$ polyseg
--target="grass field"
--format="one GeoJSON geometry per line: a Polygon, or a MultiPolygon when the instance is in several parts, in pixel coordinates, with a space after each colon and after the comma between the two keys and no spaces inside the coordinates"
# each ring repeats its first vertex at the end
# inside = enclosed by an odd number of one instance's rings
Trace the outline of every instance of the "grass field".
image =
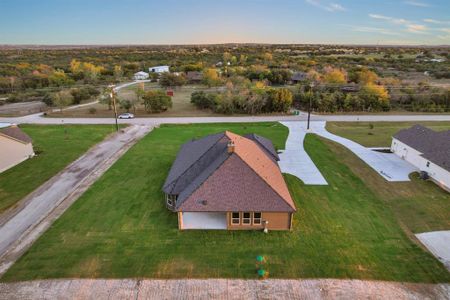
{"type": "Polygon", "coordinates": [[[415,124],[421,124],[437,131],[450,130],[450,122],[446,121],[438,122],[433,121],[431,122],[327,122],[326,128],[330,132],[343,137],[350,139],[367,147],[389,147],[391,144],[392,136],[401,129],[407,128],[415,124]],[[369,128],[371,123],[373,125],[373,129],[369,128]]]}
{"type": "MultiPolygon", "coordinates": [[[[172,97],[173,107],[162,113],[150,113],[146,112],[143,105],[141,104],[137,106],[135,112],[132,108],[131,112],[135,113],[136,117],[190,117],[197,116],[201,117],[210,116],[220,116],[220,114],[216,114],[209,110],[202,110],[198,109],[192,104],[190,102],[191,92],[198,90],[205,90],[207,87],[194,85],[188,85],[174,90],[174,96],[172,97]]],[[[113,111],[108,109],[108,106],[104,104],[94,104],[94,105],[75,109],[67,110],[62,113],[58,111],[47,114],[52,117],[113,117],[113,111]],[[96,112],[91,114],[90,110],[91,108],[95,108],[96,112]]],[[[135,99],[136,96],[134,91],[137,87],[136,84],[122,89],[118,92],[118,99],[135,99]]],[[[156,83],[145,83],[145,90],[156,89],[161,89],[156,83]]],[[[118,107],[118,112],[123,113],[127,111],[118,107]]]]}
{"type": "Polygon", "coordinates": [[[13,205],[53,176],[85,152],[93,145],[97,143],[114,130],[111,126],[104,126],[68,125],[63,126],[57,125],[21,125],[20,127],[28,134],[32,137],[34,150],[37,155],[34,157],[0,174],[0,213],[13,205]]]}
{"type": "Polygon", "coordinates": [[[411,231],[448,226],[449,197],[434,185],[414,179],[412,183],[393,185],[383,180],[373,171],[345,148],[312,135],[307,136],[305,144],[308,152],[330,184],[329,186],[306,186],[293,176],[286,175],[287,183],[298,207],[292,232],[271,232],[266,235],[260,232],[241,231],[237,232],[217,231],[178,231],[177,217],[165,208],[161,186],[181,144],[189,139],[228,129],[239,134],[254,132],[272,139],[277,148],[283,148],[288,129],[277,123],[251,124],[169,125],[156,129],[131,149],[88,190],[29,250],[3,277],[2,281],[28,280],[40,278],[80,277],[91,278],[127,278],[131,277],[170,278],[240,277],[255,278],[255,255],[266,255],[271,278],[354,278],[422,282],[449,282],[450,275],[440,263],[410,238],[411,231]],[[404,208],[408,200],[415,204],[404,208]],[[434,207],[430,210],[426,208],[431,201],[434,207]],[[398,189],[394,196],[388,193],[398,189]]]}

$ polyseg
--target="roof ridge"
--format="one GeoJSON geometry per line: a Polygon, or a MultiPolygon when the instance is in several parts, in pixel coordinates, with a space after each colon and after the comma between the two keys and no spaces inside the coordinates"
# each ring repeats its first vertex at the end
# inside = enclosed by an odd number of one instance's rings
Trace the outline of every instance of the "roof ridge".
{"type": "MultiPolygon", "coordinates": [[[[183,175],[197,162],[212,148],[218,143],[225,134],[223,132],[223,136],[220,136],[209,148],[204,151],[202,155],[198,157],[198,159],[192,162],[177,178],[163,186],[163,188],[175,182],[176,183],[182,176],[183,175]]],[[[219,131],[218,135],[220,133],[219,131]]],[[[173,190],[173,189],[174,188],[170,189],[173,190]]]]}
{"type": "MultiPolygon", "coordinates": [[[[293,203],[289,203],[279,192],[277,189],[273,188],[273,187],[267,180],[267,179],[262,176],[238,153],[240,151],[235,151],[235,152],[240,159],[251,169],[273,190],[274,190],[276,194],[280,196],[289,206],[295,210],[296,210],[295,204],[293,203]]],[[[278,164],[276,164],[273,160],[269,159],[267,153],[266,153],[257,145],[255,141],[248,139],[244,137],[244,138],[248,140],[255,145],[258,150],[261,151],[262,154],[268,158],[268,162],[273,164],[279,169],[280,173],[282,177],[281,169],[280,171],[278,164]]],[[[293,202],[292,195],[291,197],[290,193],[288,188],[288,193],[292,201],[293,202]]],[[[284,182],[284,177],[283,180],[284,182]]]]}
{"type": "MultiPolygon", "coordinates": [[[[293,206],[275,189],[253,168],[238,154],[236,152],[237,157],[254,172],[258,177],[262,179],[264,183],[280,197],[285,203],[295,211],[297,210],[295,206],[293,206]]],[[[271,162],[273,161],[271,160],[270,160],[271,162]]],[[[290,191],[289,194],[290,196],[290,191]]],[[[281,171],[280,172],[281,174],[281,171]]]]}

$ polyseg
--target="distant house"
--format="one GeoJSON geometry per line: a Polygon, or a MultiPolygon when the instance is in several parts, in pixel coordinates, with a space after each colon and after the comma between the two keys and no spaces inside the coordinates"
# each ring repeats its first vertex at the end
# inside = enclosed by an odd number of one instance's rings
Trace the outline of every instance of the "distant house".
{"type": "Polygon", "coordinates": [[[359,85],[352,83],[354,84],[349,84],[341,87],[340,90],[344,93],[356,93],[360,91],[360,89],[359,85]]]}
{"type": "Polygon", "coordinates": [[[183,144],[171,168],[163,187],[166,197],[166,207],[178,214],[178,223],[179,229],[217,229],[240,230],[260,230],[264,229],[279,230],[290,230],[292,226],[292,221],[296,208],[277,163],[279,159],[271,141],[263,137],[253,134],[240,136],[229,131],[225,131],[183,144]]]}
{"type": "Polygon", "coordinates": [[[415,125],[410,128],[401,130],[393,136],[391,147],[391,151],[416,167],[423,172],[440,186],[450,192],[450,130],[439,132],[434,131],[426,127],[419,125],[415,125]]]}
{"type": "Polygon", "coordinates": [[[20,128],[15,125],[7,123],[0,123],[0,173],[16,165],[29,158],[34,156],[34,153],[32,143],[32,139],[24,132],[20,128]]]}
{"type": "Polygon", "coordinates": [[[169,66],[153,66],[155,67],[150,67],[149,70],[150,73],[156,73],[160,74],[161,73],[170,72],[169,70],[169,66]]]}
{"type": "Polygon", "coordinates": [[[297,84],[297,83],[305,81],[307,78],[307,73],[303,72],[294,72],[291,77],[291,80],[292,84],[297,84]]]}
{"type": "Polygon", "coordinates": [[[188,81],[193,83],[194,82],[201,82],[203,79],[203,73],[198,71],[188,71],[186,75],[186,77],[188,81]]]}
{"type": "Polygon", "coordinates": [[[133,77],[135,81],[136,80],[145,80],[149,78],[149,74],[146,72],[140,71],[136,73],[135,73],[133,77]]]}

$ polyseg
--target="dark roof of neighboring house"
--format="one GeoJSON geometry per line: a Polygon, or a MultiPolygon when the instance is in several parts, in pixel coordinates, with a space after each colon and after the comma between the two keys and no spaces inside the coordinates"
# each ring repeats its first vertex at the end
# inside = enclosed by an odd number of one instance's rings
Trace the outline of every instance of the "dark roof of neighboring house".
{"type": "Polygon", "coordinates": [[[210,135],[198,140],[189,141],[182,146],[163,186],[163,191],[168,194],[178,194],[176,210],[189,211],[231,211],[235,210],[266,211],[283,211],[290,212],[295,211],[295,205],[290,195],[280,170],[276,162],[277,155],[271,141],[257,135],[250,135],[246,138],[227,131],[221,133],[210,135]],[[233,153],[228,153],[227,146],[231,140],[235,144],[233,153]]]}
{"type": "Polygon", "coordinates": [[[186,75],[187,79],[190,80],[194,81],[199,80],[203,80],[203,76],[202,72],[196,71],[188,71],[186,75]]]}
{"type": "Polygon", "coordinates": [[[303,72],[296,72],[292,74],[291,79],[291,80],[296,81],[298,81],[305,80],[307,76],[307,73],[303,72]]]}
{"type": "Polygon", "coordinates": [[[1,128],[0,129],[0,134],[4,135],[11,138],[26,144],[32,142],[32,139],[24,132],[18,127],[15,125],[10,125],[12,126],[1,128]]]}
{"type": "Polygon", "coordinates": [[[423,157],[450,172],[450,130],[438,132],[418,124],[406,129],[401,130],[393,136],[396,139],[420,152],[423,157]]]}
{"type": "Polygon", "coordinates": [[[248,134],[243,136],[254,141],[258,143],[256,144],[263,149],[266,153],[270,154],[270,155],[275,161],[279,161],[279,157],[272,143],[269,139],[263,137],[252,133],[253,134],[248,134]]]}

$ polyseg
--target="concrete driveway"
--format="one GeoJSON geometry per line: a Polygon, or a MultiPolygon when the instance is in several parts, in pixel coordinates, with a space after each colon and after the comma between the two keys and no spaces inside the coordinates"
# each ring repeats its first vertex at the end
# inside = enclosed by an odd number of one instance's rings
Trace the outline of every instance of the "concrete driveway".
{"type": "Polygon", "coordinates": [[[446,231],[438,231],[416,234],[416,237],[420,240],[422,244],[424,244],[429,251],[445,265],[450,272],[450,230],[446,231]]]}
{"type": "MultiPolygon", "coordinates": [[[[384,153],[372,150],[350,140],[333,134],[327,131],[325,127],[326,123],[325,121],[316,121],[311,122],[310,131],[311,132],[328,139],[336,142],[342,145],[351,151],[365,162],[381,176],[388,181],[396,182],[397,181],[409,181],[409,174],[418,170],[414,166],[403,160],[394,154],[388,153],[384,153]]],[[[302,132],[306,131],[306,122],[286,122],[291,130],[295,130],[298,132],[302,132]]]]}
{"type": "Polygon", "coordinates": [[[301,125],[303,123],[297,122],[279,122],[289,128],[289,134],[286,143],[285,150],[279,154],[280,160],[278,163],[281,170],[284,173],[290,174],[298,178],[308,185],[327,185],[327,182],[320,172],[303,147],[304,139],[307,132],[305,127],[301,125]]]}

